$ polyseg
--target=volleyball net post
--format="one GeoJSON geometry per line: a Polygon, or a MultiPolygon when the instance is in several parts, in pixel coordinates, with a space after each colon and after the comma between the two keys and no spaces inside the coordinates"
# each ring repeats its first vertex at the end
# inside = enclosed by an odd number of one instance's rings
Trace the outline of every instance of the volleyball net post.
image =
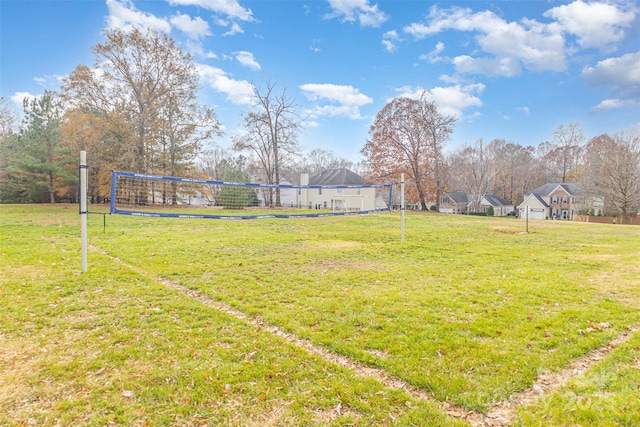
{"type": "Polygon", "coordinates": [[[401,187],[400,191],[401,193],[401,243],[404,243],[405,239],[405,174],[401,172],[401,183],[400,181],[401,187]]]}
{"type": "Polygon", "coordinates": [[[79,184],[80,188],[79,201],[79,206],[81,229],[81,269],[82,273],[86,272],[88,267],[87,254],[87,214],[88,216],[87,200],[88,174],[86,156],[86,151],[80,151],[79,178],[79,184]]]}

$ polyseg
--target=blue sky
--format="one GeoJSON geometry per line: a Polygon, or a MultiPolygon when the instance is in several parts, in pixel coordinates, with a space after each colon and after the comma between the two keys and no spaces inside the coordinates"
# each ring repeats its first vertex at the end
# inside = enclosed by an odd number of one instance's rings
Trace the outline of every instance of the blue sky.
{"type": "Polygon", "coordinates": [[[263,87],[267,79],[296,100],[300,113],[309,117],[300,139],[303,149],[329,148],[342,157],[357,161],[368,136],[368,130],[377,113],[395,96],[416,96],[425,89],[444,113],[459,117],[449,148],[456,149],[480,139],[504,138],[526,146],[553,139],[553,131],[561,124],[580,122],[586,138],[640,127],[640,5],[635,0],[582,1],[449,1],[433,2],[414,0],[377,1],[365,0],[73,0],[0,0],[0,95],[9,99],[21,110],[21,98],[59,89],[59,82],[79,64],[93,66],[91,47],[103,40],[102,31],[111,27],[148,26],[170,33],[184,49],[192,53],[202,80],[201,102],[213,106],[226,132],[217,144],[228,148],[230,138],[239,131],[240,113],[249,109],[251,82],[263,87]]]}

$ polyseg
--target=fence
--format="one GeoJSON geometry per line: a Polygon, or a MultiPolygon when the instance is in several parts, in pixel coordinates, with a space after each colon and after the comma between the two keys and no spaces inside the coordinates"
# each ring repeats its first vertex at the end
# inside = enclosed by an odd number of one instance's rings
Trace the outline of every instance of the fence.
{"type": "Polygon", "coordinates": [[[574,215],[573,220],[575,221],[605,224],[615,224],[636,225],[640,225],[640,216],[631,216],[626,218],[622,222],[620,217],[606,216],[579,215],[574,215]]]}

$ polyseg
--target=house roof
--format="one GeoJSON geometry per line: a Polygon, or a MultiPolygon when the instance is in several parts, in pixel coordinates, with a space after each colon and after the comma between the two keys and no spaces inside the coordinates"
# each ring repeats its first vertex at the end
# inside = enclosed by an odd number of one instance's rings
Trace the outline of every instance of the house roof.
{"type": "Polygon", "coordinates": [[[549,208],[549,206],[540,195],[539,195],[531,193],[525,195],[523,202],[519,205],[518,204],[518,208],[521,208],[530,204],[530,199],[532,199],[538,203],[538,204],[544,208],[549,208]]]}
{"type": "Polygon", "coordinates": [[[461,192],[446,192],[446,195],[451,199],[453,203],[467,203],[471,200],[469,200],[469,196],[467,193],[461,192]]]}
{"type": "Polygon", "coordinates": [[[556,188],[561,187],[570,195],[576,195],[582,191],[582,187],[580,184],[570,183],[547,183],[533,190],[526,194],[534,194],[540,196],[549,196],[556,188]]]}
{"type": "Polygon", "coordinates": [[[328,169],[310,176],[309,181],[309,185],[363,185],[363,178],[357,174],[345,168],[339,169],[328,169]]]}
{"type": "Polygon", "coordinates": [[[490,205],[495,207],[500,206],[513,206],[511,203],[497,196],[490,194],[485,194],[484,198],[490,205]]]}

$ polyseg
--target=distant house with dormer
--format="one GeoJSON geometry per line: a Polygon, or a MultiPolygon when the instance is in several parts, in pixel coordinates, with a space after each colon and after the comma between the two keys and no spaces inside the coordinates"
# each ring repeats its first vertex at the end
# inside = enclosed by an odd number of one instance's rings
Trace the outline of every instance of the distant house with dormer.
{"type": "Polygon", "coordinates": [[[547,183],[525,194],[523,202],[519,204],[517,208],[520,219],[542,220],[547,219],[570,220],[579,212],[591,208],[601,209],[602,207],[596,199],[586,197],[582,185],[573,183],[547,183]]]}

